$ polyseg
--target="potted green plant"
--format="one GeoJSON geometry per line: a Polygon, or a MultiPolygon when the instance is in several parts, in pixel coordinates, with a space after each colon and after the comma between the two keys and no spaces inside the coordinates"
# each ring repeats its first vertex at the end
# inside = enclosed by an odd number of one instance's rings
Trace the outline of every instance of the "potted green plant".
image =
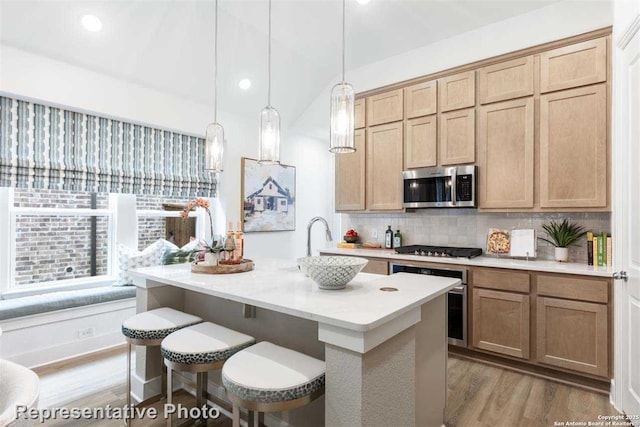
{"type": "Polygon", "coordinates": [[[566,218],[559,222],[552,221],[547,224],[543,224],[542,227],[547,234],[547,238],[540,237],[538,238],[555,246],[555,259],[559,262],[567,262],[568,258],[568,246],[579,246],[575,243],[586,234],[586,230],[581,226],[577,224],[569,222],[566,218]]]}

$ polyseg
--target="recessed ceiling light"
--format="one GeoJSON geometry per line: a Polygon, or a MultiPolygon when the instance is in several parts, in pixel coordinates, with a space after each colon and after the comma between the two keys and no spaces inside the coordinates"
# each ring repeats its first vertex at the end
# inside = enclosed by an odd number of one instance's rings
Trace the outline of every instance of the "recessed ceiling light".
{"type": "Polygon", "coordinates": [[[368,4],[371,0],[356,0],[359,4],[364,5],[368,4]]]}
{"type": "Polygon", "coordinates": [[[239,88],[243,90],[246,90],[250,88],[251,86],[251,82],[250,80],[245,78],[246,79],[241,79],[238,84],[239,88]]]}
{"type": "Polygon", "coordinates": [[[100,19],[94,15],[85,15],[81,18],[81,22],[84,28],[89,31],[94,32],[99,32],[102,28],[102,23],[100,19]]]}

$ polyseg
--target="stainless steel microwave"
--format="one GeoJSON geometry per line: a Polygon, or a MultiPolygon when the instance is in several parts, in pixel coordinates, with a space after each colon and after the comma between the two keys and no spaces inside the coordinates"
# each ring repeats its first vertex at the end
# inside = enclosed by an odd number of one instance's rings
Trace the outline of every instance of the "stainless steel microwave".
{"type": "Polygon", "coordinates": [[[412,208],[453,207],[476,207],[476,166],[434,167],[403,171],[404,208],[412,208]]]}

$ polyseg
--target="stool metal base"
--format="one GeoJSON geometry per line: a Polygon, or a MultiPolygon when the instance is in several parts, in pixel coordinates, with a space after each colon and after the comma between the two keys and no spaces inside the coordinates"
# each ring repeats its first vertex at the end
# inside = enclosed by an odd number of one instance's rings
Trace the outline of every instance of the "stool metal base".
{"type": "Polygon", "coordinates": [[[263,413],[268,412],[277,412],[288,411],[306,405],[324,394],[324,387],[310,394],[297,399],[285,401],[267,403],[241,399],[237,396],[231,393],[226,394],[233,404],[233,427],[240,427],[240,408],[248,409],[249,413],[249,427],[258,427],[263,420],[263,413]]]}

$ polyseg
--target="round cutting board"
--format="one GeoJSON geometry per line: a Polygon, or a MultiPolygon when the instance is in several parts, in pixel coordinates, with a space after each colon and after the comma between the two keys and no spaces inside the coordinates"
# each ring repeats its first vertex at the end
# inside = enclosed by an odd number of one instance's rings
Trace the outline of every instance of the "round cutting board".
{"type": "Polygon", "coordinates": [[[253,270],[254,266],[254,261],[247,259],[243,259],[240,264],[233,264],[229,265],[219,264],[214,266],[206,264],[203,262],[195,262],[191,263],[191,270],[193,273],[214,274],[227,274],[240,273],[249,271],[253,270]]]}

